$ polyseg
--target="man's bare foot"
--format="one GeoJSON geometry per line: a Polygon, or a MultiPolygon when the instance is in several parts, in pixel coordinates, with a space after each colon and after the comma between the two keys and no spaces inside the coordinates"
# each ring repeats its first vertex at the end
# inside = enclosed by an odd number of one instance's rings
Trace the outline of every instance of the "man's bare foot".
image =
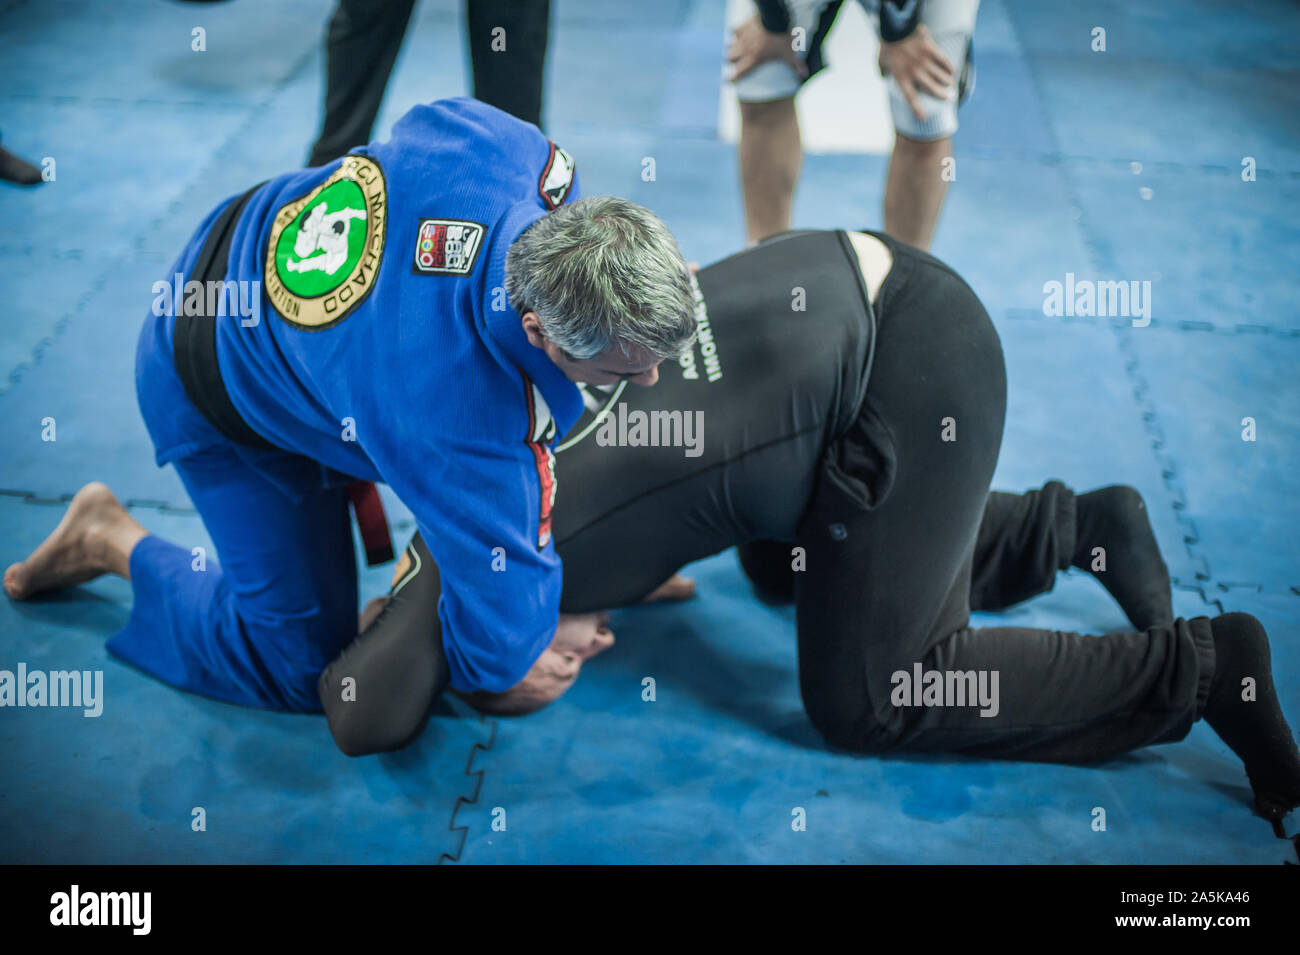
{"type": "Polygon", "coordinates": [[[27,599],[42,592],[75,585],[109,572],[128,578],[130,551],[148,532],[128,514],[105,484],[95,482],[86,485],[74,496],[58,526],[26,560],[10,565],[4,573],[4,590],[13,599],[27,599]]]}
{"type": "Polygon", "coordinates": [[[696,586],[694,579],[684,577],[679,574],[675,574],[643,599],[643,603],[684,601],[695,596],[696,586]]]}

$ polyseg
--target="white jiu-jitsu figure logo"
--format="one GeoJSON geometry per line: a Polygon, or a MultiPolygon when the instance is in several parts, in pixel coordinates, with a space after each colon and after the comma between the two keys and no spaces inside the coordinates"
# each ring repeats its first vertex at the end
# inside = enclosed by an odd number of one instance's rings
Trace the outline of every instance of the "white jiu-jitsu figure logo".
{"type": "Polygon", "coordinates": [[[346,207],[334,213],[328,213],[323,202],[314,206],[302,218],[299,229],[294,241],[293,256],[286,260],[285,267],[290,271],[298,272],[321,271],[331,275],[340,269],[349,259],[349,234],[352,221],[366,219],[366,210],[346,207]]]}

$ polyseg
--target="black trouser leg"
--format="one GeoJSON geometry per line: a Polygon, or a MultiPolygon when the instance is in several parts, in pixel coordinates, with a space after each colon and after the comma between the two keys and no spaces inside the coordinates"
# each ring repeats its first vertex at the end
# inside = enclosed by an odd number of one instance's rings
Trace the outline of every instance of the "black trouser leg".
{"type": "MultiPolygon", "coordinates": [[[[1034,760],[1090,763],[1145,745],[1182,739],[1203,708],[1214,660],[1209,620],[1177,621],[1171,626],[1101,639],[1077,634],[1009,627],[970,629],[971,570],[999,449],[1005,405],[1005,381],[1000,346],[988,317],[968,289],[929,267],[902,292],[904,321],[884,323],[865,407],[866,435],[879,442],[870,458],[892,462],[887,491],[870,511],[858,508],[833,481],[822,481],[800,529],[799,544],[807,549],[807,571],[795,575],[801,688],[808,715],[830,743],[863,752],[938,751],[1034,760]],[[958,674],[983,675],[991,706],[940,693],[938,705],[920,705],[896,674],[915,675],[915,665],[940,674],[946,688],[976,688],[958,674]],[[955,440],[944,441],[941,421],[955,421],[955,440]]],[[[1051,493],[1033,498],[994,500],[1003,532],[984,539],[985,559],[1010,569],[1023,559],[1011,550],[1023,524],[1052,511],[1051,493]]],[[[1015,599],[1019,591],[1041,585],[1049,570],[1069,561],[1049,539],[1028,559],[1033,582],[1017,589],[998,576],[982,582],[983,600],[1015,599]]]]}
{"type": "Polygon", "coordinates": [[[326,37],[326,87],[323,126],[308,160],[308,166],[319,166],[343,155],[351,148],[368,143],[394,63],[400,49],[411,15],[415,0],[338,0],[326,37]]]}
{"type": "Polygon", "coordinates": [[[970,609],[980,611],[1000,610],[1053,589],[1058,572],[1069,567],[1075,547],[1075,494],[1062,483],[1053,480],[1042,488],[1021,494],[991,492],[988,496],[973,553],[970,594],[970,609]]]}
{"type": "Polygon", "coordinates": [[[545,57],[549,32],[549,0],[466,0],[466,14],[475,98],[540,127],[545,57]]]}
{"type": "Polygon", "coordinates": [[[440,572],[418,532],[399,561],[398,574],[383,610],[320,674],[317,691],[336,745],[350,757],[401,749],[422,731],[433,704],[449,683],[450,676],[444,650],[438,606],[441,594],[440,572]]]}
{"type": "Polygon", "coordinates": [[[759,540],[737,545],[737,553],[743,570],[754,586],[755,594],[765,602],[778,604],[793,602],[794,594],[793,544],[779,541],[759,540]]]}
{"type": "MultiPolygon", "coordinates": [[[[1053,589],[1058,571],[1069,568],[1075,545],[1075,493],[1060,482],[1052,481],[1039,489],[1020,494],[991,492],[988,496],[974,549],[970,599],[971,610],[997,611],[1053,589]]],[[[737,546],[741,566],[761,599],[774,603],[793,602],[795,576],[791,543],[760,540],[737,546]]]]}

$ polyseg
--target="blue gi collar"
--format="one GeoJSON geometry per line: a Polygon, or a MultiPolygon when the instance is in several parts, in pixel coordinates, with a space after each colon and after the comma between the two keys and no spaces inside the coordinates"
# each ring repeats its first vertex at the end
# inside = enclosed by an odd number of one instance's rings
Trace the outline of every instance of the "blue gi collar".
{"type": "Polygon", "coordinates": [[[545,214],[534,199],[512,205],[496,226],[486,271],[486,285],[483,291],[489,304],[484,309],[486,327],[507,358],[521,370],[541,392],[557,424],[557,436],[564,436],[580,418],[584,407],[580,391],[551,360],[543,350],[532,345],[523,331],[521,316],[507,302],[505,310],[495,311],[490,306],[493,290],[505,288],[505,261],[509,247],[527,227],[545,214]]]}

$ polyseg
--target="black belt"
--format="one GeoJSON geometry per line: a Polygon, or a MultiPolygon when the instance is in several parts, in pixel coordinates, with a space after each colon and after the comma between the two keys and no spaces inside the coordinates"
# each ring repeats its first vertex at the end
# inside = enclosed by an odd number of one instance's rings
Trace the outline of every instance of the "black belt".
{"type": "MultiPolygon", "coordinates": [[[[202,283],[200,314],[186,314],[191,309],[178,307],[173,334],[173,356],[176,372],[189,399],[211,424],[227,438],[238,443],[265,448],[276,448],[247,424],[232,403],[220,372],[217,355],[216,338],[217,315],[206,314],[208,300],[207,283],[224,281],[235,224],[251,196],[263,184],[259,183],[227,205],[211,227],[189,278],[202,283]]],[[[224,294],[215,297],[219,302],[226,299],[224,294]]],[[[181,301],[184,297],[176,293],[174,300],[181,301]]],[[[237,316],[225,316],[231,321],[237,316]]]]}
{"type": "MultiPolygon", "coordinates": [[[[213,223],[189,278],[203,283],[199,314],[186,314],[190,308],[177,308],[173,337],[173,356],[176,372],[190,401],[219,432],[236,443],[269,449],[278,448],[251,428],[233,405],[220,373],[216,344],[216,323],[219,316],[207,314],[208,281],[224,281],[235,224],[251,196],[263,184],[259,184],[231,202],[213,223]]],[[[394,556],[386,517],[375,486],[371,482],[354,481],[347,487],[366,552],[368,564],[372,566],[392,560],[394,556]]],[[[225,294],[215,297],[217,301],[225,301],[225,294]]],[[[226,316],[227,320],[235,320],[236,316],[226,316]]]]}

